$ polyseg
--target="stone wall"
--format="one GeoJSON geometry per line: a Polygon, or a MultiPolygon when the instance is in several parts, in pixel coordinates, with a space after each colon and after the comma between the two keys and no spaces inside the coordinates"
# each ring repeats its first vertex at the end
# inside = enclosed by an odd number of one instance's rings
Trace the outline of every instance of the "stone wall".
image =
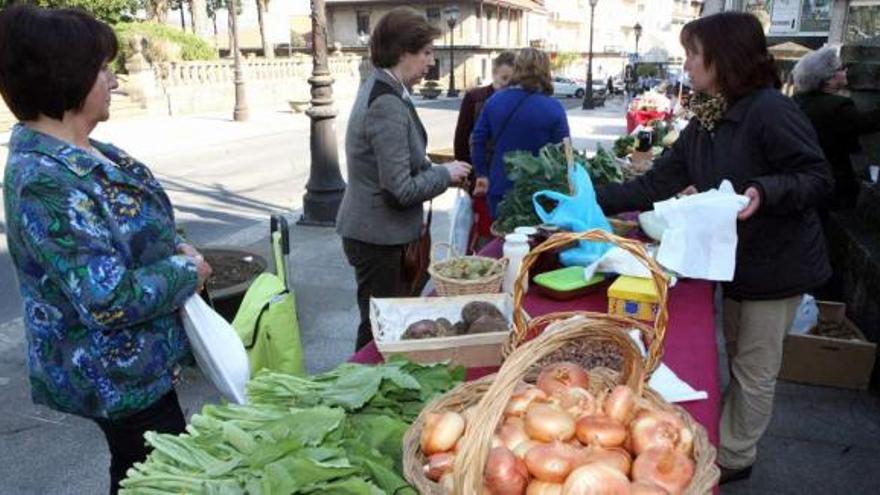
{"type": "MultiPolygon", "coordinates": [[[[214,112],[233,108],[235,92],[233,62],[229,60],[161,63],[152,65],[138,59],[138,53],[125,63],[129,73],[123,90],[153,115],[177,115],[214,112]]],[[[310,86],[308,82],[312,69],[312,60],[309,56],[298,54],[290,58],[278,58],[274,59],[250,58],[243,60],[242,73],[248,106],[252,110],[280,110],[290,108],[289,102],[307,102],[310,98],[310,86]]],[[[362,59],[360,55],[337,52],[329,57],[330,72],[334,80],[333,90],[335,99],[349,99],[354,96],[360,83],[362,59]]]]}

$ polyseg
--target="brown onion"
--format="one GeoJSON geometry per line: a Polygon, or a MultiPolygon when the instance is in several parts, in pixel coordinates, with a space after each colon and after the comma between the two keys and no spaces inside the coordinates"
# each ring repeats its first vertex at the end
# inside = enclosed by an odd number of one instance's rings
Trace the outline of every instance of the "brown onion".
{"type": "Polygon", "coordinates": [[[501,447],[490,449],[484,474],[484,483],[493,495],[521,495],[525,492],[528,481],[528,471],[522,460],[518,458],[508,449],[501,447]]]}
{"type": "Polygon", "coordinates": [[[540,373],[537,380],[537,386],[547,394],[551,396],[556,395],[571,387],[589,388],[589,378],[585,370],[577,364],[570,362],[558,362],[546,366],[540,373]]]}
{"type": "Polygon", "coordinates": [[[692,479],[695,468],[693,460],[687,455],[668,447],[652,447],[639,454],[633,463],[632,474],[634,481],[643,481],[655,484],[663,488],[671,495],[676,495],[683,492],[692,479]]]}
{"type": "Polygon", "coordinates": [[[655,484],[643,481],[635,482],[630,485],[630,495],[669,495],[669,493],[663,488],[655,484]]]}
{"type": "Polygon", "coordinates": [[[636,456],[652,447],[671,447],[684,454],[690,455],[693,444],[693,435],[691,431],[677,414],[671,412],[656,410],[641,411],[629,425],[629,431],[631,439],[631,450],[636,456]]]}
{"type": "Polygon", "coordinates": [[[603,416],[587,416],[577,420],[576,429],[577,438],[583,443],[587,445],[597,445],[603,447],[614,447],[621,446],[626,439],[627,431],[623,424],[610,418],[603,416]]]}
{"type": "Polygon", "coordinates": [[[575,421],[568,413],[548,404],[534,403],[528,409],[525,419],[525,428],[526,432],[532,439],[544,442],[551,442],[557,440],[565,441],[571,439],[575,433],[575,421]]]}
{"type": "Polygon", "coordinates": [[[506,406],[504,413],[505,416],[521,416],[525,414],[529,405],[533,402],[547,402],[550,398],[541,390],[533,385],[523,384],[517,388],[506,406]]]}
{"type": "Polygon", "coordinates": [[[558,442],[536,446],[532,448],[526,453],[524,460],[530,474],[539,480],[557,483],[562,483],[573,469],[579,465],[579,451],[572,446],[558,442]]]}
{"type": "Polygon", "coordinates": [[[582,450],[580,464],[597,463],[602,463],[619,471],[624,475],[629,476],[632,462],[632,457],[625,449],[618,447],[607,449],[593,446],[582,450]]]}
{"type": "Polygon", "coordinates": [[[524,459],[527,452],[534,447],[548,444],[540,442],[533,440],[528,440],[519,444],[514,450],[514,454],[519,458],[524,459]]]}
{"type": "Polygon", "coordinates": [[[517,446],[522,443],[530,440],[530,438],[527,434],[525,428],[525,423],[519,418],[509,418],[516,421],[507,421],[501,426],[497,434],[499,439],[504,446],[512,451],[516,450],[517,446]]]}
{"type": "Polygon", "coordinates": [[[627,477],[618,471],[603,464],[591,463],[580,467],[574,470],[566,480],[563,486],[562,495],[628,495],[630,482],[627,477]]]}
{"type": "Polygon", "coordinates": [[[426,416],[424,425],[420,439],[420,444],[422,452],[428,456],[433,454],[452,450],[457,442],[464,432],[465,428],[465,420],[460,414],[450,411],[442,413],[431,413],[426,416]]]}
{"type": "Polygon", "coordinates": [[[439,453],[428,457],[428,461],[423,468],[427,478],[433,481],[439,481],[443,475],[452,471],[455,456],[449,453],[439,453]]]}
{"type": "Polygon", "coordinates": [[[527,487],[526,495],[561,495],[563,485],[559,483],[553,483],[537,480],[532,480],[527,487]]]}
{"type": "Polygon", "coordinates": [[[626,385],[617,385],[605,399],[603,406],[605,415],[624,424],[628,424],[632,418],[636,404],[636,396],[632,389],[626,385]]]}
{"type": "Polygon", "coordinates": [[[597,412],[597,404],[596,400],[588,390],[578,387],[572,387],[551,398],[554,400],[575,419],[585,416],[592,415],[597,412]]]}

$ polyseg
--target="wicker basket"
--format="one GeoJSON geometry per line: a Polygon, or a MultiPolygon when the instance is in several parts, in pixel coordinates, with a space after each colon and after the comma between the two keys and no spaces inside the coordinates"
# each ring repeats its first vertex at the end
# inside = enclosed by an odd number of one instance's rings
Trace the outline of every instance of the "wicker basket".
{"type": "Polygon", "coordinates": [[[432,259],[428,268],[428,272],[433,282],[437,294],[441,296],[450,296],[480,294],[491,294],[500,292],[508,260],[504,258],[497,259],[480,256],[460,256],[449,243],[436,243],[432,249],[432,259]],[[491,262],[493,266],[488,276],[472,280],[459,279],[443,276],[440,272],[440,268],[453,259],[461,258],[491,262]],[[434,253],[437,248],[446,248],[448,255],[444,261],[434,261],[434,253]]]}
{"type": "Polygon", "coordinates": [[[598,393],[618,383],[625,383],[640,395],[642,403],[652,408],[677,413],[694,433],[695,474],[685,494],[702,494],[711,492],[718,480],[720,473],[715,463],[716,450],[709,441],[705,428],[694,421],[683,408],[667,403],[657,394],[644,385],[660,362],[668,317],[666,308],[667,294],[667,277],[638,242],[620,238],[600,230],[577,234],[557,234],[526,256],[514,288],[514,323],[510,338],[504,350],[507,358],[498,373],[476,382],[465,384],[439,398],[426,407],[404,437],[404,474],[409,482],[424,494],[445,494],[441,487],[425,477],[422,468],[426,460],[419,450],[419,440],[427,413],[447,410],[462,411],[473,405],[478,406],[472,423],[494,426],[468,430],[462,440],[455,464],[455,478],[456,494],[473,495],[481,492],[482,476],[494,432],[508,400],[517,384],[524,380],[533,384],[541,367],[551,362],[567,360],[566,349],[579,345],[605,350],[610,346],[619,352],[618,368],[614,370],[604,367],[590,368],[591,392],[598,393]],[[630,252],[649,267],[658,289],[660,307],[653,326],[625,317],[589,312],[571,312],[548,314],[529,321],[522,311],[524,281],[529,268],[541,253],[571,242],[581,240],[613,243],[630,252]],[[644,361],[626,331],[634,328],[639,330],[648,349],[648,354],[644,361]],[[552,323],[552,330],[543,332],[552,323]]]}

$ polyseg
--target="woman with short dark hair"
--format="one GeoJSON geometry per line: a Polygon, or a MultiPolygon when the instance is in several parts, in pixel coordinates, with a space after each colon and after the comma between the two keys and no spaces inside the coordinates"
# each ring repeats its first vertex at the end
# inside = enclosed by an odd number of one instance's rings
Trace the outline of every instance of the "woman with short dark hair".
{"type": "Polygon", "coordinates": [[[752,14],[726,12],[691,21],[681,31],[681,41],[686,51],[685,69],[699,98],[690,106],[694,116],[671,150],[656,160],[651,171],[630,182],[597,188],[597,198],[606,214],[651,209],[654,202],[668,199],[691,184],[700,192],[717,187],[723,179],[729,180],[737,192],[750,198],[750,203],[738,214],[736,268],[732,282],[723,284],[723,321],[731,378],[724,400],[720,429],[719,463],[722,468],[722,483],[749,476],[757,455],[757,444],[770,422],[777,375],[781,365],[783,339],[804,293],[824,283],[831,273],[816,207],[832,192],[832,182],[826,162],[811,125],[794,103],[777,90],[781,84],[760,23],[752,14]]]}
{"type": "Polygon", "coordinates": [[[350,116],[346,137],[348,183],[337,218],[337,231],[341,236],[346,257],[355,270],[360,317],[356,345],[357,350],[372,340],[369,317],[369,301],[371,297],[397,297],[408,295],[401,280],[404,246],[419,238],[423,222],[423,203],[439,195],[452,185],[458,185],[469,173],[470,165],[458,161],[436,166],[426,158],[427,134],[411,100],[411,88],[424,78],[433,62],[433,40],[441,34],[423,15],[408,7],[394,8],[377,23],[371,36],[371,56],[375,69],[360,88],[350,116]]]}
{"type": "Polygon", "coordinates": [[[176,235],[173,211],[167,195],[146,167],[114,146],[88,139],[97,124],[108,119],[111,92],[118,84],[108,65],[118,52],[114,30],[83,11],[66,9],[41,9],[23,4],[0,10],[0,93],[20,122],[12,130],[3,185],[8,246],[17,274],[24,307],[24,324],[28,347],[28,368],[34,402],[94,420],[104,433],[111,453],[111,493],[115,493],[127,469],[147,456],[143,435],[148,430],[181,434],[186,424],[174,390],[180,361],[189,351],[178,308],[210,276],[210,268],[198,252],[176,235]]]}
{"type": "Polygon", "coordinates": [[[506,176],[503,158],[505,153],[516,150],[525,151],[535,154],[545,145],[562,142],[569,134],[566,111],[558,100],[552,96],[553,92],[549,58],[545,52],[532,48],[526,48],[519,52],[514,63],[514,71],[509,88],[493,95],[485,104],[472,134],[472,156],[476,177],[474,196],[487,195],[491,218],[496,219],[498,206],[513,183],[506,176]]]}

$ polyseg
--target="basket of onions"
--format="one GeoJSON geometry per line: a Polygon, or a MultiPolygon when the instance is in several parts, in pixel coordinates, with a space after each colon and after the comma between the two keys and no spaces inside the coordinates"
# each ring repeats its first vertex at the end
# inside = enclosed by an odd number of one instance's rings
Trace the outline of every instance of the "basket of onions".
{"type": "MultiPolygon", "coordinates": [[[[593,232],[555,236],[531,253],[557,241],[598,240],[613,242],[632,252],[650,267],[660,290],[662,304],[653,328],[627,318],[595,313],[559,314],[527,323],[520,314],[521,327],[513,329],[507,358],[498,373],[461,386],[436,399],[425,408],[404,437],[403,463],[405,478],[423,494],[500,495],[670,494],[700,494],[712,492],[720,474],[715,462],[715,451],[704,428],[693,420],[684,409],[666,402],[645,384],[659,362],[666,321],[666,277],[640,246],[609,234],[593,232]],[[637,328],[651,351],[644,360],[626,330],[637,328]],[[571,361],[571,348],[614,354],[613,360],[580,353],[571,361]]],[[[521,302],[521,282],[513,295],[521,302]]],[[[529,255],[520,276],[528,269],[529,255]]]]}

